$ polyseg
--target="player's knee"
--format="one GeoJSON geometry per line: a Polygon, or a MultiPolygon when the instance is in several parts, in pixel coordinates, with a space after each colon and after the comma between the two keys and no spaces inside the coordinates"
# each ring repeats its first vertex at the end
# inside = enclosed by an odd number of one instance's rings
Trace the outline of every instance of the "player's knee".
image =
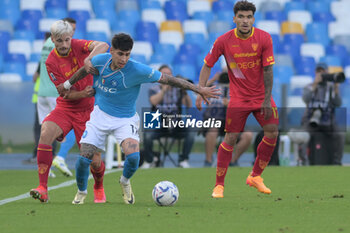
{"type": "Polygon", "coordinates": [[[264,133],[264,137],[265,136],[272,139],[277,138],[279,133],[278,130],[274,130],[276,131],[268,131],[264,133]]]}
{"type": "Polygon", "coordinates": [[[238,137],[238,134],[234,133],[226,133],[224,140],[226,143],[232,146],[235,145],[236,142],[238,137]]]}
{"type": "Polygon", "coordinates": [[[93,145],[85,143],[82,143],[81,146],[81,154],[80,154],[81,156],[86,158],[90,160],[92,160],[97,149],[97,147],[93,145]]]}
{"type": "Polygon", "coordinates": [[[131,139],[129,138],[122,142],[122,148],[125,154],[132,154],[138,152],[139,152],[139,144],[137,140],[133,139],[131,139]]]}
{"type": "Polygon", "coordinates": [[[243,138],[248,141],[252,141],[253,135],[253,133],[251,132],[244,132],[242,135],[243,138]]]}

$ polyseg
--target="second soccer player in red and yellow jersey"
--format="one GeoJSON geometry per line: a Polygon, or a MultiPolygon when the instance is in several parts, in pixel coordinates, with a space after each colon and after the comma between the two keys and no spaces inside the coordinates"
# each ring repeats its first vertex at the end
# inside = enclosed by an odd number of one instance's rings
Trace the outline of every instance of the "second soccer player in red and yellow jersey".
{"type": "MultiPolygon", "coordinates": [[[[258,189],[259,192],[268,194],[272,191],[264,185],[261,174],[269,162],[276,144],[278,133],[278,119],[277,108],[271,96],[273,80],[273,72],[272,67],[274,63],[273,48],[271,36],[267,32],[253,27],[256,8],[253,3],[243,0],[236,3],[234,7],[234,21],[237,27],[218,37],[214,43],[210,51],[204,59],[204,63],[200,75],[199,85],[205,86],[210,75],[211,69],[222,54],[225,58],[230,82],[230,100],[227,111],[225,128],[226,132],[225,137],[218,150],[217,160],[216,183],[212,195],[215,198],[222,198],[224,191],[224,181],[228,167],[232,157],[233,148],[237,140],[238,134],[244,130],[245,124],[248,116],[251,112],[263,128],[264,132],[264,137],[257,150],[257,157],[253,168],[246,181],[247,184],[258,189]]],[[[200,95],[196,101],[197,108],[201,109],[202,101],[200,95]]]]}

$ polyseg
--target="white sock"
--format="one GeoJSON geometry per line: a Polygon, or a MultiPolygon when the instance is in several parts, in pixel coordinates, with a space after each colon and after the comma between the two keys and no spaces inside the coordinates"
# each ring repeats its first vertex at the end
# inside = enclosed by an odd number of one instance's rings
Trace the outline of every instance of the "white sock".
{"type": "Polygon", "coordinates": [[[79,193],[87,194],[87,190],[82,191],[78,190],[79,193]]]}
{"type": "Polygon", "coordinates": [[[120,182],[124,184],[129,184],[130,182],[130,180],[122,175],[120,179],[120,182]]]}
{"type": "Polygon", "coordinates": [[[56,157],[57,159],[65,161],[65,160],[62,156],[58,155],[56,157]]]}

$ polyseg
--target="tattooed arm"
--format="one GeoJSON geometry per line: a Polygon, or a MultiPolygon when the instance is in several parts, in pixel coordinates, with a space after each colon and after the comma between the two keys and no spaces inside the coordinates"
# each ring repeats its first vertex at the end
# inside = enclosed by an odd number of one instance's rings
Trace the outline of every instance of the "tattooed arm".
{"type": "Polygon", "coordinates": [[[221,94],[219,89],[214,89],[216,88],[215,86],[211,87],[205,87],[197,86],[191,83],[184,79],[174,77],[166,74],[163,74],[158,82],[164,84],[188,90],[190,90],[197,93],[201,95],[206,102],[209,103],[208,99],[206,98],[217,98],[221,94]]]}
{"type": "MultiPolygon", "coordinates": [[[[71,86],[73,85],[80,80],[87,76],[89,74],[85,71],[87,70],[83,67],[81,67],[78,71],[74,73],[70,79],[66,81],[67,83],[68,81],[71,86]]],[[[62,83],[56,87],[59,94],[62,96],[66,95],[69,90],[64,85],[64,83],[62,83]]]]}
{"type": "Polygon", "coordinates": [[[261,108],[261,112],[264,113],[265,119],[269,119],[272,114],[271,101],[271,97],[273,82],[273,66],[271,65],[267,66],[265,66],[263,72],[264,78],[265,96],[264,101],[261,108]]]}

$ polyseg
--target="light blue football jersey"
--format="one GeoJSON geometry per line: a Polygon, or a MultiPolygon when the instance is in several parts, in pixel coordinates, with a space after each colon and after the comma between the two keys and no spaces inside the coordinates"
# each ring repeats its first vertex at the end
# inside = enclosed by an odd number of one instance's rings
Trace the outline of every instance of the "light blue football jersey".
{"type": "Polygon", "coordinates": [[[124,68],[113,71],[110,67],[112,61],[112,57],[110,53],[104,53],[93,57],[91,61],[94,67],[99,70],[99,75],[94,75],[94,87],[96,91],[95,98],[95,105],[98,105],[101,110],[112,116],[123,118],[126,118],[134,116],[136,112],[136,101],[140,90],[141,84],[156,82],[161,78],[161,73],[144,64],[138,62],[130,58],[124,68]]]}

